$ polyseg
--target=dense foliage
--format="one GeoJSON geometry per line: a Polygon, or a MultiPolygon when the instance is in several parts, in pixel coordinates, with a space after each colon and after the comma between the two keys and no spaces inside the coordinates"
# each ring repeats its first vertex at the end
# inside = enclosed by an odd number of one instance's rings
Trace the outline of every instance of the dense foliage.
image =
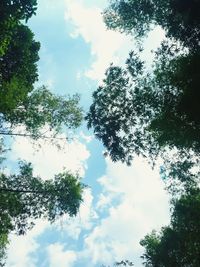
{"type": "MultiPolygon", "coordinates": [[[[175,2],[181,1],[161,1],[129,1],[111,1],[111,6],[104,12],[105,20],[108,26],[113,29],[123,29],[125,32],[129,28],[140,37],[151,28],[152,25],[160,25],[165,29],[169,40],[164,40],[156,52],[153,66],[151,71],[145,69],[145,63],[140,60],[139,52],[131,52],[126,62],[126,68],[111,65],[107,72],[103,84],[93,93],[93,103],[86,118],[88,122],[88,128],[93,127],[95,135],[102,141],[112,159],[130,163],[134,152],[147,156],[153,157],[163,152],[163,149],[176,148],[179,150],[191,150],[198,154],[200,150],[200,141],[199,137],[200,125],[200,116],[199,101],[200,97],[198,72],[200,63],[199,36],[198,19],[194,17],[195,22],[188,26],[195,24],[193,31],[187,31],[188,36],[183,34],[178,37],[180,23],[176,25],[172,18],[176,18],[175,14],[169,19],[168,14],[174,14],[171,5],[175,2]],[[182,40],[190,40],[194,44],[186,44],[182,40]]],[[[185,27],[182,28],[186,29],[185,10],[183,13],[177,14],[177,19],[181,19],[182,14],[185,27]]],[[[191,12],[195,11],[191,0],[190,2],[191,8],[191,12]]],[[[199,0],[194,2],[198,4],[199,0]]]]}
{"type": "Polygon", "coordinates": [[[27,21],[31,16],[35,14],[37,6],[37,0],[17,0],[13,1],[9,0],[1,0],[0,5],[0,27],[1,31],[0,38],[0,57],[5,54],[8,48],[10,43],[13,39],[13,35],[15,35],[16,29],[20,24],[21,26],[21,21],[23,20],[27,21]]]}
{"type": "Polygon", "coordinates": [[[174,204],[174,206],[171,218],[171,224],[167,227],[163,227],[161,232],[157,234],[154,230],[151,234],[145,236],[145,238],[141,241],[141,245],[145,247],[145,252],[143,256],[145,266],[151,267],[187,267],[189,266],[196,267],[200,266],[200,199],[200,190],[198,188],[188,195],[184,195],[178,200],[174,204]]]}
{"type": "MultiPolygon", "coordinates": [[[[200,143],[199,134],[200,124],[199,117],[200,113],[198,105],[199,94],[196,70],[193,74],[194,79],[190,80],[189,73],[186,74],[183,65],[187,69],[188,60],[183,57],[174,59],[169,62],[163,59],[156,66],[154,73],[149,73],[144,70],[142,62],[132,52],[126,63],[126,69],[116,66],[112,66],[107,70],[103,85],[96,90],[93,95],[93,102],[87,117],[89,127],[93,127],[95,135],[102,141],[113,161],[120,160],[131,163],[133,153],[141,154],[153,158],[167,149],[176,147],[181,150],[192,150],[198,154],[200,150],[200,143]],[[184,75],[184,79],[180,79],[179,75],[184,75]],[[185,59],[186,63],[179,63],[185,59]],[[181,73],[178,72],[182,66],[181,73]]],[[[196,62],[200,62],[195,58],[196,62]]]]}
{"type": "Polygon", "coordinates": [[[6,115],[11,112],[25,100],[28,94],[34,89],[33,84],[37,81],[38,77],[37,68],[37,61],[39,60],[38,51],[39,53],[40,44],[34,40],[34,36],[30,29],[26,26],[22,25],[17,25],[13,31],[12,39],[10,40],[6,53],[0,57],[0,112],[6,115]]]}

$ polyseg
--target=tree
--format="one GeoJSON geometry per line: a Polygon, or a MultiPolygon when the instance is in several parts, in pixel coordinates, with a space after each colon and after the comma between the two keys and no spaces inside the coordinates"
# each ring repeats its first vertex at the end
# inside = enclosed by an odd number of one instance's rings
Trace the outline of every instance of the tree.
{"type": "Polygon", "coordinates": [[[80,204],[82,201],[82,192],[85,186],[80,182],[80,178],[71,174],[68,172],[61,173],[55,176],[54,180],[47,180],[43,181],[40,177],[34,177],[32,167],[30,163],[22,163],[20,165],[20,170],[19,174],[7,175],[3,173],[0,174],[0,235],[8,234],[13,231],[20,235],[23,234],[34,225],[34,220],[38,218],[47,218],[50,222],[54,222],[59,217],[66,213],[70,216],[74,216],[77,214],[80,204]]]}
{"type": "Polygon", "coordinates": [[[159,25],[165,30],[167,37],[180,42],[192,51],[199,49],[200,29],[200,21],[199,17],[200,9],[200,0],[152,0],[154,1],[146,0],[111,0],[109,6],[104,13],[104,20],[109,29],[116,29],[122,32],[130,33],[140,38],[145,36],[152,28],[159,25]]]}
{"type": "Polygon", "coordinates": [[[160,233],[156,233],[154,230],[151,234],[145,236],[145,238],[141,241],[141,245],[145,247],[145,252],[142,257],[144,260],[144,265],[150,267],[172,267],[170,266],[179,267],[184,267],[188,266],[197,267],[200,265],[200,200],[200,190],[196,189],[188,195],[182,195],[180,199],[175,202],[174,206],[173,211],[171,219],[171,225],[167,227],[163,227],[160,233]]]}
{"type": "Polygon", "coordinates": [[[200,172],[199,167],[199,158],[197,157],[191,157],[191,155],[187,153],[187,154],[183,156],[183,155],[177,157],[172,160],[170,156],[169,157],[165,159],[164,166],[163,164],[160,168],[160,175],[163,181],[165,181],[167,190],[171,195],[171,200],[172,204],[178,199],[180,198],[180,195],[189,195],[199,187],[200,172]]]}
{"type": "Polygon", "coordinates": [[[152,124],[152,129],[158,131],[161,142],[165,134],[165,138],[164,142],[168,139],[178,147],[184,147],[191,148],[197,152],[200,152],[199,140],[198,136],[200,128],[200,118],[199,120],[200,111],[197,102],[200,97],[199,90],[199,81],[196,68],[198,68],[200,61],[200,53],[193,53],[176,55],[176,52],[169,57],[165,56],[172,52],[171,48],[169,52],[168,46],[163,43],[157,54],[157,59],[154,74],[154,78],[155,84],[160,92],[160,96],[164,98],[164,103],[161,112],[154,120],[152,124]],[[179,141],[177,138],[177,134],[179,134],[179,141]],[[167,119],[169,123],[164,123],[167,119]]]}
{"type": "Polygon", "coordinates": [[[151,71],[145,70],[145,63],[140,60],[138,53],[131,52],[124,68],[111,65],[106,72],[106,77],[103,82],[103,85],[99,87],[93,95],[93,102],[86,117],[89,128],[93,127],[95,135],[102,141],[113,161],[119,160],[129,163],[131,162],[133,153],[140,154],[154,158],[158,155],[169,149],[179,149],[180,153],[192,151],[199,155],[200,150],[199,133],[200,129],[199,88],[200,85],[197,72],[200,62],[199,51],[187,53],[184,50],[180,53],[180,47],[177,43],[163,42],[156,54],[156,58],[151,71]]]}
{"type": "Polygon", "coordinates": [[[23,20],[27,21],[33,14],[35,14],[37,6],[37,0],[17,0],[13,1],[7,0],[2,0],[0,3],[0,27],[1,31],[0,42],[0,56],[4,55],[6,52],[10,42],[13,38],[13,31],[14,33],[16,27],[21,24],[22,19],[23,20]]]}
{"type": "Polygon", "coordinates": [[[199,18],[200,6],[200,0],[169,0],[165,1],[159,0],[111,0],[109,6],[104,13],[104,19],[108,28],[131,34],[136,38],[141,46],[144,37],[155,27],[160,26],[165,30],[166,38],[155,53],[155,58],[151,70],[145,68],[145,63],[140,60],[140,50],[135,53],[131,52],[124,68],[111,65],[102,84],[93,94],[93,102],[86,117],[89,128],[93,127],[95,135],[102,141],[107,150],[105,154],[109,154],[114,161],[120,160],[130,164],[134,153],[139,154],[154,160],[158,156],[163,156],[166,165],[161,167],[161,177],[170,182],[168,189],[172,196],[172,205],[173,209],[170,225],[162,229],[160,233],[153,232],[145,237],[141,242],[146,251],[143,257],[145,266],[151,267],[186,266],[192,266],[196,267],[200,265],[200,253],[199,194],[199,164],[200,142],[199,136],[200,130],[199,88],[200,84],[198,72],[200,61],[200,22],[199,18]]]}
{"type": "MultiPolygon", "coordinates": [[[[52,140],[56,138],[63,128],[72,129],[76,128],[81,124],[82,118],[82,109],[78,106],[79,96],[66,97],[58,96],[52,93],[44,86],[38,89],[34,89],[34,84],[38,79],[37,61],[39,60],[39,53],[40,44],[34,40],[34,35],[30,29],[23,24],[36,12],[37,0],[18,0],[14,1],[6,0],[2,0],[0,4],[0,28],[1,32],[0,41],[0,148],[0,163],[3,159],[2,155],[4,151],[3,142],[5,136],[28,136],[35,140],[42,138],[46,138],[52,140]]],[[[55,176],[53,180],[44,181],[39,177],[34,177],[31,164],[21,163],[19,174],[6,175],[4,172],[0,173],[0,265],[3,266],[6,249],[6,242],[3,242],[3,238],[6,239],[10,232],[14,232],[18,234],[23,234],[34,225],[35,218],[45,218],[52,222],[58,217],[66,213],[70,216],[76,216],[82,199],[82,193],[85,186],[80,182],[80,178],[68,172],[61,173],[55,176]]]]}
{"type": "Polygon", "coordinates": [[[40,46],[40,44],[34,40],[34,36],[30,29],[27,26],[21,25],[16,26],[11,40],[8,46],[6,53],[0,57],[0,99],[1,97],[0,106],[0,113],[6,114],[10,112],[18,106],[24,101],[29,93],[34,89],[33,85],[37,80],[38,76],[37,69],[37,62],[39,59],[38,53],[40,46]]]}
{"type": "MultiPolygon", "coordinates": [[[[143,153],[143,150],[147,148],[144,144],[146,136],[144,138],[144,127],[141,128],[142,121],[138,118],[138,114],[142,109],[140,109],[140,103],[137,98],[137,104],[133,102],[133,96],[134,92],[132,89],[132,85],[126,71],[119,67],[111,66],[107,71],[103,86],[100,86],[93,94],[93,102],[86,117],[89,129],[93,126],[95,135],[102,141],[113,161],[121,160],[130,163],[133,152],[139,153],[143,153]]],[[[136,91],[140,93],[139,90],[136,91]]]]}
{"type": "Polygon", "coordinates": [[[11,41],[5,54],[0,57],[0,115],[0,134],[8,135],[17,134],[12,131],[18,126],[23,126],[24,128],[25,134],[29,134],[34,140],[45,136],[42,134],[42,130],[46,125],[50,130],[54,130],[53,136],[58,133],[63,125],[68,128],[75,128],[80,125],[82,118],[82,110],[78,107],[79,97],[76,95],[72,97],[60,97],[53,94],[46,88],[44,86],[34,90],[34,84],[38,77],[37,68],[37,62],[39,58],[38,53],[40,46],[40,44],[34,40],[34,36],[30,29],[26,26],[20,24],[15,27],[11,41]]]}
{"type": "Polygon", "coordinates": [[[17,0],[13,1],[7,0],[2,0],[1,3],[0,8],[1,6],[1,21],[8,19],[19,20],[17,21],[23,20],[27,21],[33,14],[34,16],[37,8],[37,0],[17,0]]]}
{"type": "Polygon", "coordinates": [[[0,135],[20,135],[25,136],[27,135],[31,137],[35,140],[46,137],[45,133],[48,129],[48,137],[53,139],[61,130],[64,127],[71,129],[77,128],[81,124],[82,118],[82,110],[79,106],[79,96],[75,95],[72,97],[67,97],[57,96],[50,92],[47,88],[43,86],[41,88],[33,90],[32,93],[27,96],[24,101],[21,101],[20,105],[6,113],[2,114],[1,121],[1,128],[0,135]],[[23,126],[23,132],[16,132],[15,129],[18,126],[23,126]]]}
{"type": "MultiPolygon", "coordinates": [[[[80,125],[82,118],[82,111],[78,104],[79,98],[77,95],[72,97],[60,97],[53,94],[44,87],[38,89],[34,89],[34,84],[38,78],[37,62],[39,59],[38,51],[39,53],[40,44],[34,40],[34,35],[30,29],[21,22],[23,20],[27,21],[35,12],[37,4],[37,0],[25,0],[11,1],[3,0],[0,5],[4,14],[0,19],[2,23],[8,20],[14,21],[15,24],[12,29],[9,29],[11,36],[5,52],[0,55],[0,135],[22,135],[14,130],[19,126],[23,128],[23,134],[31,137],[37,139],[44,136],[42,131],[45,127],[54,132],[50,137],[54,137],[61,130],[62,126],[69,128],[75,128],[80,125]]],[[[0,29],[3,30],[5,25],[0,23],[0,29]]]]}
{"type": "Polygon", "coordinates": [[[199,42],[200,38],[199,16],[197,16],[200,6],[200,1],[171,1],[153,0],[155,1],[141,0],[137,1],[131,0],[112,0],[104,13],[105,24],[111,29],[123,31],[133,34],[140,39],[155,26],[158,25],[165,29],[168,39],[169,40],[162,43],[156,54],[152,72],[145,71],[144,64],[139,58],[139,53],[131,52],[127,60],[125,69],[115,66],[111,66],[107,71],[103,86],[99,87],[93,95],[93,103],[86,118],[88,121],[88,128],[93,127],[96,135],[104,144],[109,154],[113,160],[120,160],[130,163],[133,152],[147,156],[155,156],[162,152],[164,148],[172,148],[176,147],[180,150],[191,150],[198,154],[200,150],[199,136],[200,126],[200,119],[199,98],[200,100],[198,71],[200,62],[199,42]]]}

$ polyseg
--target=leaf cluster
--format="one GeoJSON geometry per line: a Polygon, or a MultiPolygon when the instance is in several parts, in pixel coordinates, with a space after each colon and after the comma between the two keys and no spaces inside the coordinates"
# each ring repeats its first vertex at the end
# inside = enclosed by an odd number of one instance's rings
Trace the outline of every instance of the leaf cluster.
{"type": "Polygon", "coordinates": [[[144,261],[144,265],[150,267],[172,267],[170,266],[179,267],[184,267],[189,266],[196,267],[200,265],[200,257],[199,259],[200,251],[200,193],[199,189],[195,189],[192,193],[191,191],[190,194],[182,195],[181,198],[174,203],[174,206],[171,219],[171,223],[168,227],[163,227],[160,233],[156,233],[154,230],[151,234],[146,235],[144,239],[141,241],[141,245],[145,248],[145,252],[142,257],[144,261]]]}
{"type": "Polygon", "coordinates": [[[152,29],[156,26],[160,26],[166,31],[166,36],[179,42],[193,51],[199,48],[200,30],[200,21],[199,17],[200,9],[200,0],[151,0],[111,0],[109,6],[104,12],[104,19],[108,28],[132,34],[138,38],[142,38],[152,29]]]}
{"type": "Polygon", "coordinates": [[[16,29],[20,24],[21,26],[21,21],[25,20],[26,21],[33,15],[35,14],[37,7],[37,0],[17,0],[13,1],[9,0],[2,0],[0,3],[0,27],[1,31],[0,40],[0,56],[4,55],[5,54],[7,50],[9,45],[13,38],[13,34],[15,33],[16,29]]]}
{"type": "Polygon", "coordinates": [[[68,172],[61,173],[55,176],[53,180],[43,180],[39,177],[34,177],[32,167],[30,163],[22,163],[20,165],[20,170],[19,174],[7,175],[3,173],[0,174],[0,222],[1,226],[0,230],[0,234],[7,234],[11,231],[14,231],[18,234],[23,234],[34,225],[34,220],[40,218],[46,218],[51,222],[55,221],[56,219],[64,214],[69,214],[69,216],[74,216],[77,214],[80,204],[82,201],[82,193],[84,186],[80,181],[80,177],[72,175],[68,172]]]}

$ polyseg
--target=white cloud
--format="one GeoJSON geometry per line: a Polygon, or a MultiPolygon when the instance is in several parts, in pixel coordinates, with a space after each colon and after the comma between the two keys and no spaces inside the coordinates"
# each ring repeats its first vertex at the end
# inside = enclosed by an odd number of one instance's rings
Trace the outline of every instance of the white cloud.
{"type": "Polygon", "coordinates": [[[90,143],[94,138],[94,135],[89,135],[85,134],[82,130],[80,133],[80,137],[83,138],[84,141],[85,139],[86,143],[90,143]]]}
{"type": "Polygon", "coordinates": [[[108,196],[108,194],[100,193],[98,197],[98,201],[96,207],[98,209],[103,210],[107,207],[108,207],[109,204],[111,204],[112,198],[111,192],[108,196]]]}
{"type": "Polygon", "coordinates": [[[55,244],[51,244],[47,249],[49,255],[49,259],[50,263],[49,267],[59,267],[57,266],[64,267],[72,267],[77,258],[76,254],[74,251],[70,250],[65,251],[63,245],[57,243],[55,244]]]}
{"type": "Polygon", "coordinates": [[[61,219],[57,225],[57,229],[61,228],[60,229],[63,233],[76,240],[78,240],[80,233],[84,230],[89,230],[93,228],[94,222],[98,217],[98,216],[94,209],[93,204],[93,197],[92,192],[90,188],[86,188],[84,191],[83,196],[83,201],[80,207],[79,212],[77,216],[73,218],[69,218],[67,215],[62,218],[61,219]]]}
{"type": "Polygon", "coordinates": [[[144,44],[144,49],[140,56],[141,56],[141,59],[145,61],[148,65],[151,65],[153,61],[155,54],[152,52],[154,51],[158,48],[160,44],[165,38],[165,33],[163,29],[161,27],[157,26],[149,33],[147,37],[144,41],[143,46],[144,44]]]}
{"type": "Polygon", "coordinates": [[[127,53],[133,45],[131,38],[114,31],[107,30],[103,20],[100,8],[91,7],[87,7],[80,1],[66,0],[66,5],[67,9],[65,15],[66,21],[70,21],[75,25],[75,30],[71,33],[71,37],[75,38],[81,35],[85,42],[91,45],[91,52],[94,57],[94,60],[89,70],[86,71],[86,76],[92,79],[100,81],[103,78],[105,70],[112,62],[116,64],[120,62],[125,60],[127,53]]]}
{"type": "MultiPolygon", "coordinates": [[[[92,63],[89,69],[85,73],[86,76],[94,80],[100,81],[103,79],[105,71],[109,66],[111,62],[112,63],[120,65],[124,65],[125,61],[128,56],[128,54],[131,50],[136,49],[136,42],[135,44],[134,39],[130,34],[129,36],[113,30],[108,30],[103,20],[102,9],[91,5],[91,4],[87,6],[86,3],[80,0],[75,1],[73,0],[66,0],[66,5],[67,9],[65,13],[65,18],[67,22],[71,21],[74,26],[74,30],[70,34],[72,38],[76,38],[80,36],[91,46],[91,53],[94,58],[92,63]]],[[[159,27],[157,27],[148,35],[148,38],[143,41],[144,50],[141,54],[141,58],[149,64],[151,64],[154,56],[151,51],[156,49],[164,38],[165,35],[163,30],[159,27]]]]}
{"type": "Polygon", "coordinates": [[[26,266],[32,267],[36,267],[34,259],[31,255],[31,253],[35,252],[39,246],[39,245],[36,240],[36,239],[44,230],[48,228],[49,224],[47,221],[37,220],[36,223],[35,227],[24,236],[22,236],[10,235],[10,245],[9,243],[7,254],[8,258],[6,264],[7,267],[28,267],[26,266]]]}
{"type": "MultiPolygon", "coordinates": [[[[54,174],[61,172],[65,169],[73,173],[77,173],[81,176],[84,176],[85,170],[87,166],[86,162],[90,155],[90,154],[85,145],[77,140],[75,140],[69,143],[65,141],[59,141],[59,145],[63,148],[59,149],[56,145],[50,144],[44,141],[40,141],[40,147],[34,147],[30,139],[24,137],[20,137],[15,139],[15,141],[12,146],[11,160],[15,161],[19,158],[32,162],[35,174],[37,175],[41,175],[42,178],[45,179],[53,178],[54,174]]],[[[60,137],[65,137],[64,135],[60,135],[60,137]]]]}
{"type": "Polygon", "coordinates": [[[145,235],[153,229],[158,229],[169,222],[169,200],[167,195],[163,188],[163,184],[159,177],[158,171],[152,171],[150,167],[141,159],[136,159],[131,168],[119,163],[115,164],[108,160],[107,163],[107,170],[106,175],[100,178],[99,181],[103,188],[103,195],[108,198],[111,194],[111,198],[102,203],[102,197],[101,197],[97,206],[103,206],[108,208],[108,216],[102,219],[98,225],[90,233],[85,240],[85,256],[92,258],[93,264],[97,263],[110,263],[117,260],[130,259],[134,261],[136,266],[142,266],[139,258],[143,252],[139,242],[145,235]],[[113,195],[118,196],[119,203],[115,204],[112,201],[113,195]]]}
{"type": "MultiPolygon", "coordinates": [[[[63,145],[63,140],[59,143],[64,147],[60,150],[54,145],[52,145],[43,141],[40,142],[41,148],[33,146],[29,138],[20,137],[15,139],[12,145],[12,152],[10,156],[11,161],[15,161],[19,158],[32,162],[35,175],[39,175],[44,179],[53,178],[54,174],[62,172],[64,168],[74,173],[78,173],[83,176],[87,167],[86,162],[90,155],[90,154],[85,145],[77,140],[67,144],[63,145]]],[[[36,226],[24,236],[11,236],[11,240],[8,251],[8,256],[7,267],[36,267],[35,262],[35,258],[30,254],[35,252],[39,245],[35,239],[45,230],[46,230],[49,224],[45,222],[40,221],[36,222],[36,226]]],[[[92,206],[92,197],[89,189],[83,194],[84,202],[81,206],[80,211],[81,219],[82,217],[85,224],[85,227],[89,225],[90,217],[92,213],[91,204],[92,206]]],[[[79,217],[79,225],[75,225],[71,224],[72,235],[79,235],[81,222],[79,217]]],[[[57,259],[57,255],[52,256],[52,266],[60,266],[64,267],[64,265],[54,265],[57,259]]],[[[60,255],[66,258],[68,254],[58,250],[58,257],[60,255]]],[[[72,266],[70,263],[65,266],[72,266]]],[[[78,221],[78,217],[73,219],[78,221]]]]}

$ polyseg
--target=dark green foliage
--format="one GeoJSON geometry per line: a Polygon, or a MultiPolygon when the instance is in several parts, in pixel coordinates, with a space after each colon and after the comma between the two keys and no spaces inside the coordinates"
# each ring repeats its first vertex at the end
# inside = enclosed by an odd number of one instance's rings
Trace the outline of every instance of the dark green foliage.
{"type": "Polygon", "coordinates": [[[95,135],[102,141],[112,159],[130,163],[133,153],[140,154],[154,158],[169,148],[176,148],[181,151],[186,150],[191,150],[198,154],[200,150],[200,140],[199,136],[200,128],[200,116],[199,101],[200,97],[198,72],[200,61],[199,53],[191,53],[187,55],[177,55],[176,48],[176,44],[169,48],[169,44],[163,43],[157,53],[152,73],[148,73],[139,59],[137,55],[132,52],[127,60],[125,69],[113,65],[107,70],[103,85],[96,90],[93,95],[93,103],[86,118],[88,122],[88,128],[93,127],[95,135]]]}
{"type": "Polygon", "coordinates": [[[161,177],[166,183],[166,187],[169,193],[171,194],[172,198],[172,205],[175,200],[181,196],[179,195],[185,194],[189,195],[192,192],[197,188],[199,187],[200,178],[199,161],[199,157],[195,157],[191,154],[186,152],[187,153],[185,153],[178,154],[174,154],[165,158],[164,164],[160,169],[160,173],[161,177]]]}
{"type": "Polygon", "coordinates": [[[200,0],[169,0],[165,1],[159,0],[155,0],[151,1],[147,0],[111,0],[109,6],[104,13],[104,18],[107,25],[110,29],[116,29],[128,33],[134,34],[140,41],[154,26],[159,25],[165,30],[168,40],[163,42],[157,52],[153,67],[153,73],[141,72],[143,63],[138,63],[138,58],[139,52],[133,57],[133,52],[127,61],[127,65],[126,69],[118,68],[120,79],[114,75],[109,74],[114,71],[112,66],[105,74],[110,77],[105,79],[103,87],[98,89],[98,95],[94,93],[94,101],[87,118],[89,127],[94,127],[95,134],[102,140],[110,155],[113,160],[120,160],[130,163],[131,155],[133,152],[154,158],[165,150],[175,148],[183,152],[188,151],[194,151],[198,156],[200,149],[200,140],[199,136],[200,128],[200,110],[199,106],[200,96],[200,84],[199,80],[200,54],[199,48],[200,36],[200,21],[199,17],[200,9],[200,0]],[[120,116],[119,121],[111,122],[116,109],[120,116]],[[105,110],[98,98],[105,99],[105,110]],[[115,95],[120,95],[122,100],[118,97],[115,95]]]}
{"type": "Polygon", "coordinates": [[[2,0],[0,4],[0,33],[1,31],[0,40],[0,121],[2,125],[2,118],[11,112],[23,102],[28,95],[33,89],[33,84],[38,80],[37,65],[37,61],[39,60],[38,51],[39,53],[40,44],[34,40],[34,35],[28,27],[22,24],[23,20],[27,21],[36,12],[37,0],[17,0],[13,1],[7,0],[2,0]]]}
{"type": "Polygon", "coordinates": [[[0,234],[0,267],[1,267],[5,266],[6,254],[6,249],[9,242],[8,239],[8,235],[6,234],[0,234]]]}
{"type": "Polygon", "coordinates": [[[15,1],[7,0],[1,0],[0,3],[0,27],[1,31],[0,40],[0,56],[4,55],[6,52],[10,42],[13,38],[13,33],[15,32],[15,28],[21,23],[21,19],[26,21],[35,13],[37,6],[37,0],[13,0],[15,1]]]}
{"type": "Polygon", "coordinates": [[[155,87],[154,90],[157,94],[158,99],[157,102],[160,106],[160,110],[152,121],[151,123],[150,130],[156,132],[156,138],[160,145],[166,145],[172,146],[173,144],[178,148],[190,148],[198,153],[200,150],[200,141],[199,137],[200,125],[200,111],[198,102],[200,98],[199,87],[200,85],[198,77],[198,70],[200,62],[199,54],[190,54],[185,56],[183,55],[177,56],[171,59],[167,59],[164,50],[157,61],[154,71],[154,76],[152,80],[155,87]]]}
{"type": "Polygon", "coordinates": [[[135,124],[135,119],[133,115],[131,102],[130,87],[129,80],[126,76],[126,72],[118,67],[111,66],[106,73],[106,78],[104,81],[104,86],[99,88],[94,92],[93,97],[93,103],[90,108],[90,112],[88,114],[86,118],[88,122],[88,127],[94,127],[94,132],[97,137],[102,141],[104,145],[107,149],[111,156],[114,161],[121,159],[124,160],[129,161],[128,156],[132,154],[132,143],[128,142],[132,136],[130,132],[130,128],[135,124]],[[126,120],[128,116],[129,120],[126,120]]]}
{"type": "Polygon", "coordinates": [[[136,36],[140,36],[140,37],[150,30],[152,19],[154,12],[154,7],[151,1],[146,0],[132,1],[114,0],[116,1],[110,1],[110,6],[105,10],[104,15],[104,19],[106,24],[108,28],[113,29],[119,30],[123,32],[131,33],[134,28],[134,33],[136,33],[136,36]]]}
{"type": "Polygon", "coordinates": [[[6,175],[1,172],[0,179],[0,234],[6,234],[12,231],[14,231],[19,234],[24,234],[28,229],[34,225],[33,220],[39,218],[46,218],[51,222],[66,213],[74,217],[77,213],[82,199],[82,193],[84,186],[80,181],[79,177],[74,176],[68,172],[57,174],[53,180],[47,180],[43,181],[40,177],[34,177],[32,168],[30,164],[21,163],[20,168],[20,173],[17,175],[6,175]]]}
{"type": "Polygon", "coordinates": [[[14,29],[13,37],[10,42],[7,50],[5,54],[0,57],[0,113],[7,114],[15,108],[20,105],[23,100],[27,97],[28,93],[32,91],[34,82],[37,81],[38,76],[36,64],[39,58],[38,53],[40,46],[40,44],[33,39],[34,35],[28,27],[23,25],[19,25],[14,29]]]}
{"type": "Polygon", "coordinates": [[[2,21],[7,19],[20,20],[26,20],[26,21],[33,15],[34,15],[37,8],[37,0],[13,0],[15,1],[9,0],[2,0],[0,5],[1,15],[1,19],[2,21]]]}
{"type": "Polygon", "coordinates": [[[168,227],[164,227],[159,234],[154,231],[140,242],[146,250],[143,256],[145,267],[200,267],[200,192],[199,188],[200,118],[200,110],[199,106],[200,96],[200,84],[199,80],[200,58],[200,0],[137,0],[111,0],[109,6],[104,13],[104,19],[108,28],[135,35],[138,41],[142,41],[149,31],[157,26],[162,27],[165,31],[167,39],[163,42],[156,52],[151,71],[147,71],[143,62],[139,60],[139,51],[135,54],[131,52],[124,68],[111,65],[106,74],[103,85],[96,90],[93,95],[93,103],[87,116],[88,128],[93,127],[95,135],[102,141],[107,150],[105,154],[109,154],[113,161],[120,160],[129,164],[134,154],[140,154],[153,160],[160,155],[164,160],[164,164],[161,168],[161,177],[166,181],[168,190],[172,196],[172,210],[171,223],[168,227]]]}
{"type": "Polygon", "coordinates": [[[24,25],[18,25],[15,29],[12,40],[9,45],[8,49],[4,56],[1,57],[1,64],[0,66],[1,80],[9,82],[14,76],[24,78],[26,87],[29,84],[33,84],[37,79],[37,68],[36,63],[39,59],[38,53],[40,46],[40,44],[34,40],[34,35],[28,27],[24,25]]]}
{"type": "Polygon", "coordinates": [[[145,247],[145,252],[142,258],[144,259],[144,265],[150,267],[186,267],[190,266],[192,267],[196,267],[200,266],[200,198],[200,190],[196,189],[188,195],[184,195],[174,204],[174,208],[172,214],[171,221],[171,225],[163,228],[160,234],[158,234],[154,231],[149,235],[148,235],[141,241],[141,245],[145,247]]]}
{"type": "Polygon", "coordinates": [[[146,103],[143,101],[149,96],[149,91],[145,89],[149,87],[145,80],[139,79],[135,80],[135,76],[140,77],[141,75],[141,66],[143,65],[138,63],[136,68],[129,63],[133,61],[133,55],[132,53],[129,60],[127,63],[127,69],[125,70],[119,67],[111,66],[107,71],[103,86],[98,88],[96,92],[93,95],[93,103],[90,108],[90,110],[86,118],[88,122],[88,128],[93,127],[95,135],[100,139],[101,139],[109,154],[114,161],[121,160],[130,163],[133,153],[140,154],[145,154],[147,149],[154,150],[150,135],[149,134],[145,135],[147,133],[145,125],[147,125],[152,112],[147,105],[147,109],[145,109],[146,103]],[[141,82],[146,84],[144,89],[139,90],[139,87],[141,82]],[[134,90],[132,86],[133,82],[137,84],[134,90]],[[132,78],[127,72],[131,72],[132,78]],[[142,98],[143,103],[140,102],[142,98]],[[149,144],[152,144],[151,148],[149,144]]]}
{"type": "Polygon", "coordinates": [[[165,30],[168,37],[177,41],[180,41],[183,45],[187,47],[192,51],[193,51],[199,48],[200,31],[200,20],[199,16],[200,12],[200,0],[152,0],[154,1],[146,0],[111,0],[109,7],[105,10],[104,15],[105,22],[107,26],[111,29],[115,29],[119,30],[123,32],[132,33],[138,37],[142,37],[151,30],[154,26],[159,25],[165,30]]]}

